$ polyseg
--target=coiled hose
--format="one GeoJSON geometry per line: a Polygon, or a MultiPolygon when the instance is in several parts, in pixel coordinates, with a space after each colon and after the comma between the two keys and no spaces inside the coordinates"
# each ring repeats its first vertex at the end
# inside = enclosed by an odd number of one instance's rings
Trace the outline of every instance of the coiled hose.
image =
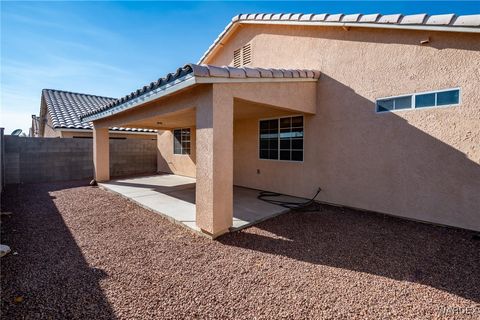
{"type": "Polygon", "coordinates": [[[321,191],[321,188],[319,188],[313,198],[304,202],[298,202],[286,201],[271,199],[273,197],[288,196],[280,193],[266,191],[262,191],[258,194],[257,198],[268,203],[281,206],[288,209],[295,211],[308,212],[321,211],[321,206],[315,199],[321,191]]]}

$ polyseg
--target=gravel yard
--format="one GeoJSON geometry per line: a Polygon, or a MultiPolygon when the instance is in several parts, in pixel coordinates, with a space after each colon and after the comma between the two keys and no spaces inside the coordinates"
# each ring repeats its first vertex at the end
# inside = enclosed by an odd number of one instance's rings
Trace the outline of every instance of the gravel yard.
{"type": "Polygon", "coordinates": [[[288,213],[237,233],[227,234],[215,242],[194,234],[112,193],[77,182],[28,185],[8,188],[2,199],[2,210],[13,214],[2,216],[1,243],[9,245],[13,252],[1,259],[1,305],[2,319],[180,319],[184,318],[247,319],[286,319],[392,318],[407,319],[454,317],[476,319],[480,318],[480,241],[474,239],[472,232],[432,226],[374,214],[327,206],[315,213],[288,213]]]}

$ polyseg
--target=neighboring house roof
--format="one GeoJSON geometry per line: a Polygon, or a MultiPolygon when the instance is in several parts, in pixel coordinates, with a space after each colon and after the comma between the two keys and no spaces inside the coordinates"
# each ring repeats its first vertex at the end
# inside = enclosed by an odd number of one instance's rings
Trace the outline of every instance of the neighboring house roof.
{"type": "Polygon", "coordinates": [[[257,81],[257,82],[270,81],[310,81],[317,80],[320,76],[320,71],[301,69],[273,69],[244,67],[238,68],[227,66],[221,66],[189,64],[177,69],[176,73],[170,73],[163,77],[119,99],[113,101],[97,109],[88,112],[82,115],[83,121],[89,121],[107,116],[110,110],[119,108],[124,109],[132,107],[140,102],[143,103],[157,98],[168,93],[199,83],[234,82],[257,81]]]}
{"type": "Polygon", "coordinates": [[[237,68],[226,66],[221,67],[209,65],[200,65],[190,63],[181,68],[178,68],[176,72],[167,74],[164,78],[161,78],[137,90],[98,109],[83,114],[81,118],[85,121],[90,121],[104,117],[114,113],[109,110],[116,109],[127,109],[139,104],[147,102],[173,92],[195,84],[204,83],[227,82],[242,82],[253,81],[257,82],[288,81],[316,81],[320,76],[320,72],[315,70],[297,69],[252,68],[246,67],[237,68]]]}
{"type": "MultiPolygon", "coordinates": [[[[92,124],[81,120],[81,115],[85,113],[92,112],[116,100],[115,98],[105,97],[94,95],[86,94],[50,89],[43,89],[42,94],[54,129],[79,129],[92,130],[92,124]]],[[[148,129],[126,128],[116,128],[109,128],[114,131],[137,132],[157,132],[154,130],[148,129]]]]}
{"type": "Polygon", "coordinates": [[[240,14],[235,16],[204,54],[199,61],[199,63],[204,63],[206,58],[209,56],[228,34],[235,30],[238,25],[243,24],[268,24],[291,25],[330,26],[357,27],[384,28],[426,30],[460,32],[480,32],[480,14],[470,15],[462,15],[458,16],[454,14],[431,15],[423,14],[406,15],[398,14],[383,15],[379,14],[312,14],[288,13],[270,14],[260,13],[258,14],[240,14]]]}

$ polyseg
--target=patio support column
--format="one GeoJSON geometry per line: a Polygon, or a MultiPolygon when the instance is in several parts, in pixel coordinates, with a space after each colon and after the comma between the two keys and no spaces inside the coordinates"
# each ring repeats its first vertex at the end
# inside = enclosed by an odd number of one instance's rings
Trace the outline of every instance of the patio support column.
{"type": "Polygon", "coordinates": [[[196,113],[196,224],[201,230],[214,238],[226,232],[232,226],[233,216],[233,97],[213,85],[207,98],[201,100],[197,106],[196,113]]]}
{"type": "Polygon", "coordinates": [[[93,130],[93,150],[94,172],[94,177],[97,182],[107,181],[110,180],[109,157],[109,133],[108,128],[97,128],[94,123],[93,130]]]}

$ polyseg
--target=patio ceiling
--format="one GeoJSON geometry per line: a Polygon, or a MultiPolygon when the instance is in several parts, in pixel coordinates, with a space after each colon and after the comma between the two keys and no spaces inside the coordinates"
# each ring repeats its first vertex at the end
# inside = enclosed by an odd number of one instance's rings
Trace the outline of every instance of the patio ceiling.
{"type": "MultiPolygon", "coordinates": [[[[154,129],[169,129],[185,127],[194,127],[196,119],[196,110],[192,107],[163,115],[155,116],[137,121],[126,123],[123,126],[130,127],[138,127],[154,129]]],[[[295,111],[286,110],[244,100],[236,99],[234,106],[234,120],[242,120],[252,118],[262,118],[282,116],[293,114],[295,114],[295,111]]]]}

